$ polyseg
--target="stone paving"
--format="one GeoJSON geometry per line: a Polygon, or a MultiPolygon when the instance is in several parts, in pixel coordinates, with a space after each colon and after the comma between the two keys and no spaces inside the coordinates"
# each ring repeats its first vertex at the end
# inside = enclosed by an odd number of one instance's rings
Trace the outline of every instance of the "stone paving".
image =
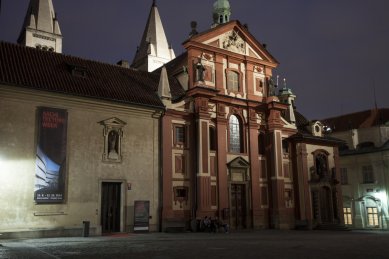
{"type": "Polygon", "coordinates": [[[385,258],[389,258],[389,232],[371,231],[351,231],[347,232],[325,231],[290,231],[265,230],[261,231],[252,231],[226,234],[222,233],[178,233],[122,234],[117,236],[52,238],[12,240],[0,240],[0,258],[31,258],[35,259],[58,258],[145,258],[160,259],[179,258],[183,259],[194,258],[292,258],[385,258]]]}

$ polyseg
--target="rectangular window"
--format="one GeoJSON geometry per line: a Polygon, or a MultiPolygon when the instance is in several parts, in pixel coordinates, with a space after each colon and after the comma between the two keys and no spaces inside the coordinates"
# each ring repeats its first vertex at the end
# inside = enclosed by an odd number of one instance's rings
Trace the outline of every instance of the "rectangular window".
{"type": "Polygon", "coordinates": [[[174,143],[173,143],[175,146],[180,145],[184,145],[186,140],[186,133],[185,126],[183,125],[174,125],[173,130],[173,139],[174,143]]]}
{"type": "Polygon", "coordinates": [[[373,167],[370,165],[366,166],[363,166],[362,169],[363,179],[363,183],[374,183],[375,180],[374,179],[373,167]]]}
{"type": "Polygon", "coordinates": [[[261,188],[261,205],[264,206],[268,206],[268,192],[267,187],[263,186],[261,188]]]}
{"type": "Polygon", "coordinates": [[[351,208],[347,207],[345,207],[343,208],[344,216],[344,220],[346,225],[352,225],[352,217],[351,208]]]}
{"type": "Polygon", "coordinates": [[[227,74],[227,86],[228,90],[234,92],[238,92],[239,90],[239,73],[232,71],[228,71],[227,74]]]}
{"type": "Polygon", "coordinates": [[[367,207],[366,210],[367,208],[368,225],[374,227],[379,227],[378,214],[378,209],[375,207],[367,207]]]}
{"type": "Polygon", "coordinates": [[[343,185],[347,185],[348,183],[348,179],[347,168],[340,168],[341,184],[343,185]]]}

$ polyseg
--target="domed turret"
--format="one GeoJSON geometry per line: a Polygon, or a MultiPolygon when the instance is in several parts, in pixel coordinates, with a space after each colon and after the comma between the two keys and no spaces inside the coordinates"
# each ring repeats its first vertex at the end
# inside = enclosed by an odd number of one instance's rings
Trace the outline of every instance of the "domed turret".
{"type": "Polygon", "coordinates": [[[228,0],[218,0],[214,3],[213,8],[213,18],[214,24],[213,22],[213,27],[216,27],[217,25],[229,22],[231,14],[231,9],[230,4],[228,0]]]}

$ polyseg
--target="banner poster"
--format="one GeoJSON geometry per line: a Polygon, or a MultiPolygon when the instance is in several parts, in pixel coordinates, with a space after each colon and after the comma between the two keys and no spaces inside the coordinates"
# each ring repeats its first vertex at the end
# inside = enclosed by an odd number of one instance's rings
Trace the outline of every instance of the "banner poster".
{"type": "Polygon", "coordinates": [[[45,107],[39,107],[37,111],[37,121],[38,125],[37,130],[36,168],[34,196],[36,203],[63,203],[65,196],[66,162],[67,128],[67,111],[65,110],[45,107]]]}
{"type": "Polygon", "coordinates": [[[134,201],[134,232],[148,232],[149,230],[149,214],[150,202],[148,201],[134,201]]]}

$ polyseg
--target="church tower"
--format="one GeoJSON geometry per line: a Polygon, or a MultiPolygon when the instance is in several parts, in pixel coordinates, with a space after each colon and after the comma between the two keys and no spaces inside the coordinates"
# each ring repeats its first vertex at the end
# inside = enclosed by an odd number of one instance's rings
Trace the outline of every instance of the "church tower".
{"type": "Polygon", "coordinates": [[[212,27],[216,27],[218,25],[226,23],[230,21],[231,11],[231,9],[230,4],[228,0],[218,0],[214,3],[213,8],[213,22],[214,22],[212,27]]]}
{"type": "Polygon", "coordinates": [[[30,3],[27,12],[22,30],[18,39],[18,43],[26,46],[59,53],[62,53],[62,36],[58,21],[53,7],[52,0],[30,0],[30,3]]]}
{"type": "Polygon", "coordinates": [[[146,26],[143,35],[140,45],[137,51],[131,67],[150,72],[155,70],[161,67],[161,66],[175,58],[175,54],[172,48],[169,46],[164,30],[156,3],[156,1],[154,0],[152,5],[146,26]]]}

